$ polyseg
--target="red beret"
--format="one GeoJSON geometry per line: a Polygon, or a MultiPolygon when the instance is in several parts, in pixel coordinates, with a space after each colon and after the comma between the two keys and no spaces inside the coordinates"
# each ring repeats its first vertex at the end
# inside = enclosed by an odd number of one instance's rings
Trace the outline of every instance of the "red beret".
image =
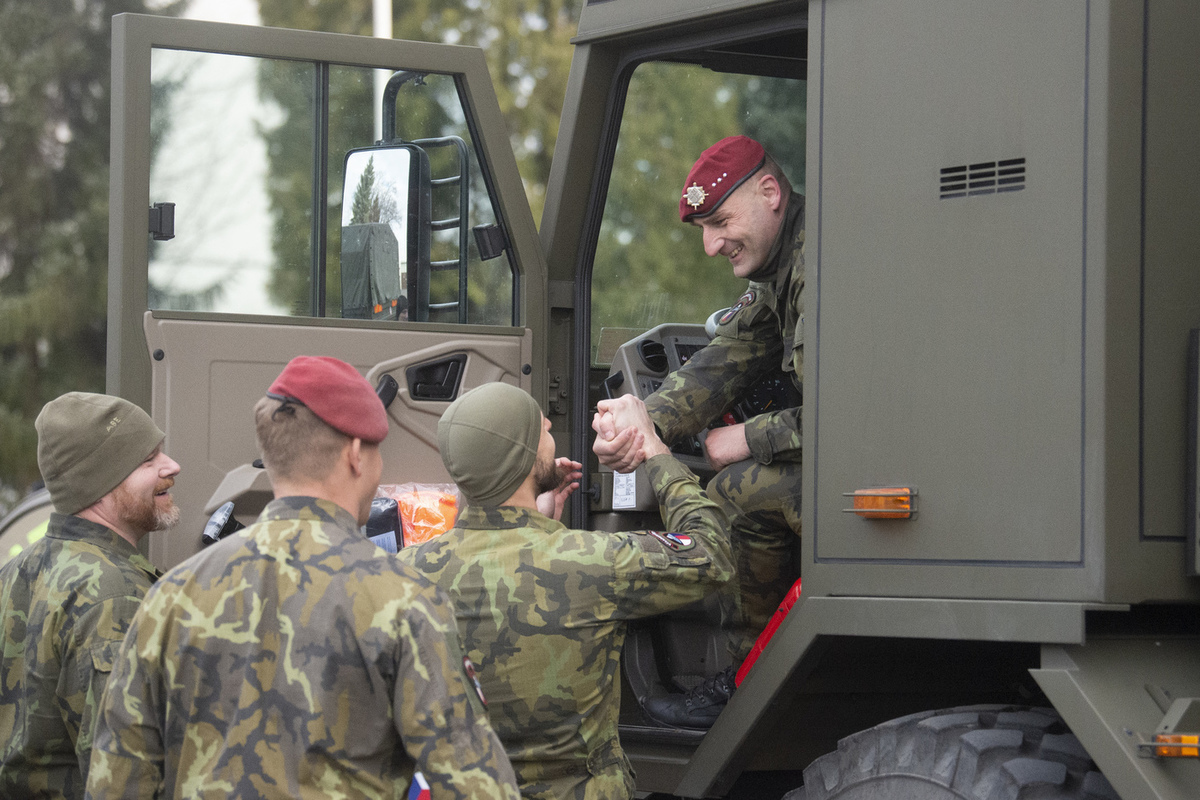
{"type": "Polygon", "coordinates": [[[704,151],[691,169],[686,179],[680,203],[680,219],[686,223],[693,218],[704,217],[714,212],[730,193],[761,168],[765,162],[765,150],[761,144],[745,135],[724,138],[704,151]]]}
{"type": "Polygon", "coordinates": [[[296,400],[311,410],[316,416],[341,433],[371,443],[381,442],[388,433],[387,415],[381,400],[367,381],[354,367],[336,358],[317,356],[299,356],[290,361],[268,390],[268,395],[278,395],[296,400]]]}

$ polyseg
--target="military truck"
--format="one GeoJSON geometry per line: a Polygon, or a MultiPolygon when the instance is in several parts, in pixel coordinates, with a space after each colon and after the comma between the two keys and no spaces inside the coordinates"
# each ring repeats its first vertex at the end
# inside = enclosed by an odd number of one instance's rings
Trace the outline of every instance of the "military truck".
{"type": "MultiPolygon", "coordinates": [[[[1200,166],[1194,147],[1200,124],[1200,7],[1185,0],[654,0],[588,0],[582,12],[540,228],[536,229],[481,50],[471,48],[132,16],[114,18],[108,389],[149,408],[184,470],[174,491],[185,520],[175,532],[150,538],[150,557],[165,568],[196,552],[207,515],[228,499],[248,524],[270,495],[255,453],[250,408],[285,362],[299,353],[334,355],[399,385],[384,446],[385,482],[445,482],[434,430],[447,403],[470,386],[506,380],[542,402],[562,452],[590,465],[568,513],[571,526],[616,530],[655,525],[656,510],[637,500],[637,478],[615,478],[590,459],[590,412],[607,391],[646,393],[707,340],[703,320],[742,292],[674,214],[686,168],[704,146],[731,132],[752,132],[774,152],[807,198],[802,573],[804,591],[714,726],[707,733],[659,727],[641,713],[639,697],[692,683],[722,666],[709,607],[701,605],[630,631],[621,733],[644,795],[766,796],[768,780],[802,798],[1087,797],[1132,799],[1200,797],[1200,545],[1197,540],[1200,166]],[[371,252],[406,254],[401,281],[382,256],[341,261],[348,153],[366,148],[398,166],[375,198],[398,242],[371,252]],[[409,319],[382,308],[399,286],[409,319]],[[281,153],[302,166],[280,172],[281,153]]],[[[674,446],[699,472],[706,470],[700,438],[674,446]]],[[[741,403],[746,414],[770,401],[770,387],[741,403]]]]}

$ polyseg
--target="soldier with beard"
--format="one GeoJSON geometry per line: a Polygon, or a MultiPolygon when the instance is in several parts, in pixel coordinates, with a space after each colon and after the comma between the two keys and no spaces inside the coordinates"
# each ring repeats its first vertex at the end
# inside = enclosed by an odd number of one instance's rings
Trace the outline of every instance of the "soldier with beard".
{"type": "Polygon", "coordinates": [[[123,399],[100,394],[68,393],[48,403],[36,419],[39,467],[55,507],[45,537],[0,568],[0,797],[76,798],[84,795],[96,711],[122,640],[138,606],[159,573],[136,547],[148,532],[169,528],[178,523],[179,513],[169,492],[181,467],[161,450],[164,435],[143,410],[123,399]]]}
{"type": "Polygon", "coordinates": [[[491,383],[469,391],[448,407],[439,424],[439,448],[446,468],[468,502],[453,529],[422,546],[401,551],[400,557],[450,593],[467,655],[476,663],[490,718],[512,762],[524,798],[543,800],[633,797],[633,771],[619,743],[617,725],[620,702],[620,659],[629,620],[653,615],[697,601],[729,580],[733,572],[723,513],[704,495],[695,476],[674,458],[656,434],[641,400],[631,396],[600,403],[600,410],[623,430],[616,438],[645,457],[653,487],[661,505],[665,531],[608,532],[571,530],[556,520],[566,497],[576,488],[581,464],[556,457],[549,424],[530,395],[508,384],[491,383]]]}

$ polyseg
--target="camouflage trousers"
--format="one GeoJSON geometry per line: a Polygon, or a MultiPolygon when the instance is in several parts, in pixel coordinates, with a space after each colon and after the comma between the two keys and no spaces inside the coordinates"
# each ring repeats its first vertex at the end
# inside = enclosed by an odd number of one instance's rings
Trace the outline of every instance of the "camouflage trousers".
{"type": "Polygon", "coordinates": [[[736,578],[720,596],[723,633],[735,665],[743,660],[800,573],[798,539],[801,529],[801,463],[797,461],[764,465],[748,459],[728,466],[714,477],[707,487],[707,495],[722,507],[731,520],[731,544],[737,571],[736,578]]]}

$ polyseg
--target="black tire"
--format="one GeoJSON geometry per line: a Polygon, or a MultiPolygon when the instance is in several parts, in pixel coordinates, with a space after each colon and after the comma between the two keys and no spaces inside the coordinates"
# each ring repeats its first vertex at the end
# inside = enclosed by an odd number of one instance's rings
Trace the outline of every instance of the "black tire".
{"type": "Polygon", "coordinates": [[[916,714],[885,723],[840,740],[837,750],[813,761],[804,771],[804,786],[785,795],[784,800],[1035,800],[1121,800],[1054,709],[1001,706],[972,706],[916,714]]]}

